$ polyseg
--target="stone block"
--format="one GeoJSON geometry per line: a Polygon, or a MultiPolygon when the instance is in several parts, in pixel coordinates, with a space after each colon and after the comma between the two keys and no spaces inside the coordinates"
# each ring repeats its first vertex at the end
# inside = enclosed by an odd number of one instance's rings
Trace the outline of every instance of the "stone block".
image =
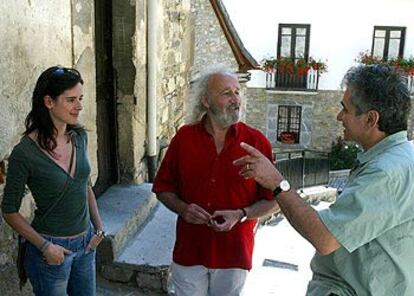
{"type": "Polygon", "coordinates": [[[100,273],[105,279],[117,282],[127,283],[133,280],[134,272],[133,268],[127,268],[129,267],[124,265],[120,266],[119,266],[115,264],[110,264],[106,265],[102,265],[99,269],[100,273]]]}
{"type": "Polygon", "coordinates": [[[168,274],[168,267],[163,267],[165,268],[160,268],[159,270],[150,272],[144,270],[142,271],[138,271],[135,278],[137,285],[140,289],[146,289],[156,291],[162,291],[166,292],[167,290],[168,274]]]}

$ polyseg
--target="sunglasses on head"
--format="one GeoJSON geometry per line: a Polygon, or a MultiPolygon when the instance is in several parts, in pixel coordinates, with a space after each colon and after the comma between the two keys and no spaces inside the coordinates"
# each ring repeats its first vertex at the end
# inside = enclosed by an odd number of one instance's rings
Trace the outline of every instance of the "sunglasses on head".
{"type": "Polygon", "coordinates": [[[59,67],[53,71],[52,74],[58,76],[63,75],[65,73],[65,69],[61,67],[59,67]]]}
{"type": "Polygon", "coordinates": [[[68,68],[61,67],[57,67],[52,73],[53,76],[57,76],[58,77],[64,75],[65,73],[69,73],[74,75],[78,77],[81,75],[76,71],[76,70],[68,68]]]}

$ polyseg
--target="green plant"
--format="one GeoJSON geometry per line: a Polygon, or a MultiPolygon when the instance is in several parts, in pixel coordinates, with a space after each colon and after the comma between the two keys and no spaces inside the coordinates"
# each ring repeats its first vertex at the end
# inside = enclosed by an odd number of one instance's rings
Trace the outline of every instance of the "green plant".
{"type": "Polygon", "coordinates": [[[343,137],[338,137],[336,142],[332,142],[331,152],[329,153],[329,157],[330,169],[332,170],[349,169],[353,167],[357,158],[357,154],[362,151],[359,145],[355,144],[348,144],[341,138],[343,137]]]}
{"type": "Polygon", "coordinates": [[[358,56],[355,60],[356,62],[367,65],[376,64],[384,64],[392,66],[400,69],[409,75],[414,75],[414,57],[406,58],[395,58],[385,61],[380,57],[371,55],[368,51],[364,51],[366,52],[360,52],[358,56]]]}

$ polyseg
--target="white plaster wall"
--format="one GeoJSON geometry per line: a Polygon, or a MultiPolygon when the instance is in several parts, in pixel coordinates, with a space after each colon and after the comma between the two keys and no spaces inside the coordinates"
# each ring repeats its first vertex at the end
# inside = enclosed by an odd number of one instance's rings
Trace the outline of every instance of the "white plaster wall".
{"type": "Polygon", "coordinates": [[[0,158],[3,159],[17,142],[24,128],[23,122],[30,108],[32,93],[36,79],[45,68],[52,65],[60,64],[70,66],[72,62],[71,43],[71,15],[70,0],[61,1],[23,0],[16,0],[12,2],[6,1],[0,1],[0,9],[1,13],[0,22],[0,101],[1,108],[0,136],[0,158]]]}
{"type": "MultiPolygon", "coordinates": [[[[226,6],[232,20],[245,46],[255,58],[259,61],[266,57],[276,56],[277,46],[278,23],[296,23],[311,24],[310,43],[310,56],[318,59],[327,60],[328,66],[328,72],[323,74],[318,88],[326,90],[339,90],[341,79],[348,68],[354,65],[359,52],[371,49],[374,26],[401,26],[406,27],[406,33],[404,57],[414,56],[414,21],[413,17],[414,5],[414,0],[361,0],[336,1],[322,0],[298,0],[286,1],[264,0],[222,0],[226,6]]],[[[264,87],[264,74],[255,72],[248,86],[264,87]]]]}

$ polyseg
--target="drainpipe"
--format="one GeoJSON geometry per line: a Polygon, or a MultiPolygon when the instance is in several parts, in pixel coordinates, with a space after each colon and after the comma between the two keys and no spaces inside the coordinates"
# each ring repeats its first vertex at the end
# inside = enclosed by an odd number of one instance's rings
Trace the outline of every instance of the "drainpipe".
{"type": "Polygon", "coordinates": [[[156,114],[156,86],[157,46],[157,16],[158,0],[147,0],[148,19],[147,26],[148,37],[147,44],[147,116],[148,120],[147,131],[148,138],[147,153],[147,161],[149,182],[153,182],[155,175],[156,167],[157,163],[156,159],[157,155],[156,130],[157,119],[156,114]]]}

